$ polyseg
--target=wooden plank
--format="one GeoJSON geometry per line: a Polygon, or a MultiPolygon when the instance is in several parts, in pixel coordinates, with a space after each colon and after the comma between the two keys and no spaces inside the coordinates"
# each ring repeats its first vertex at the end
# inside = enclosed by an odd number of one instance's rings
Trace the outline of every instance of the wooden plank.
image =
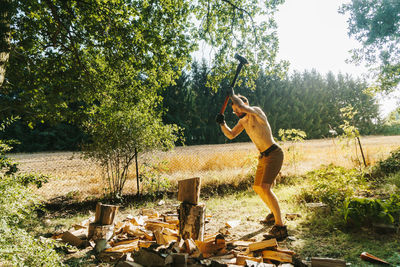
{"type": "Polygon", "coordinates": [[[322,258],[315,257],[311,258],[311,266],[314,267],[344,267],[346,266],[346,262],[344,260],[328,258],[322,258]]]}
{"type": "Polygon", "coordinates": [[[244,255],[237,255],[236,260],[236,264],[239,265],[246,265],[246,260],[249,260],[259,263],[263,262],[263,258],[261,257],[251,257],[244,255]]]}
{"type": "Polygon", "coordinates": [[[84,241],[71,233],[72,232],[67,231],[63,233],[62,237],[62,241],[71,245],[79,247],[80,246],[84,243],[84,241]]]}
{"type": "Polygon", "coordinates": [[[194,178],[184,179],[178,181],[178,201],[189,203],[196,205],[199,203],[200,193],[201,182],[201,178],[200,177],[196,177],[194,178]]]}
{"type": "Polygon", "coordinates": [[[276,248],[278,245],[276,239],[268,239],[270,240],[259,241],[261,242],[256,242],[249,244],[249,251],[253,251],[262,250],[269,248],[276,248]]]}
{"type": "Polygon", "coordinates": [[[276,260],[276,261],[292,263],[292,256],[288,254],[280,252],[269,250],[264,250],[263,252],[262,250],[262,255],[263,259],[276,260]]]}

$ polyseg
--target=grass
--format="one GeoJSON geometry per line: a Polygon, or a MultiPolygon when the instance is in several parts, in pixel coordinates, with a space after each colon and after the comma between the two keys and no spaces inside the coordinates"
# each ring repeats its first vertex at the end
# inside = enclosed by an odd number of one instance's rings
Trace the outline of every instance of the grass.
{"type": "MultiPolygon", "coordinates": [[[[289,144],[281,144],[286,152],[284,166],[274,190],[279,199],[283,216],[287,213],[298,213],[302,216],[294,220],[286,220],[292,240],[285,240],[282,245],[297,252],[303,260],[312,257],[328,257],[344,259],[356,266],[372,266],[359,259],[361,252],[365,251],[400,266],[400,234],[384,235],[375,234],[369,229],[353,230],[347,229],[339,213],[322,210],[310,210],[299,199],[300,192],[308,190],[312,185],[310,179],[304,180],[303,174],[330,163],[350,168],[359,167],[361,159],[355,161],[354,147],[344,147],[335,140],[310,140],[295,146],[296,157],[287,152],[289,144]]],[[[147,162],[160,172],[160,177],[168,179],[174,187],[179,179],[198,176],[202,178],[202,199],[207,205],[207,214],[211,216],[211,220],[206,226],[206,233],[216,233],[228,220],[241,219],[241,226],[231,230],[231,239],[252,238],[260,241],[263,234],[269,229],[258,223],[269,211],[257,195],[248,186],[251,182],[257,160],[257,151],[251,143],[185,147],[180,147],[170,152],[162,152],[141,156],[141,162],[147,162]]],[[[68,198],[74,203],[78,200],[86,200],[100,196],[103,191],[102,186],[101,171],[90,162],[80,159],[79,154],[58,153],[16,154],[12,156],[20,162],[23,171],[34,171],[52,175],[52,180],[37,192],[46,200],[68,198]]],[[[64,206],[46,213],[33,230],[39,235],[51,234],[60,230],[66,230],[74,224],[92,216],[95,202],[82,202],[81,207],[64,212],[64,206]]],[[[390,137],[367,137],[361,138],[367,161],[370,165],[388,156],[391,151],[400,146],[400,135],[390,137]]],[[[175,211],[178,204],[176,198],[164,196],[165,204],[158,206],[158,198],[151,201],[129,202],[122,207],[116,220],[121,220],[128,214],[137,215],[142,207],[152,207],[160,211],[175,211]]],[[[79,266],[95,266],[99,264],[86,252],[67,258],[67,264],[79,266]]],[[[378,194],[383,193],[398,192],[397,184],[400,179],[394,175],[388,178],[388,182],[375,189],[378,194]]],[[[124,192],[136,193],[134,175],[124,192]]]]}

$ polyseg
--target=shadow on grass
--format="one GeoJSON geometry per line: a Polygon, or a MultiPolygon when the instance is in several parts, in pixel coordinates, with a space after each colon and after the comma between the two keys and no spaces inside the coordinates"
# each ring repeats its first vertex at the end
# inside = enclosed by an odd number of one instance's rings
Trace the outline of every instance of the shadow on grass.
{"type": "MultiPolygon", "coordinates": [[[[144,194],[140,195],[134,194],[128,194],[119,199],[106,197],[100,198],[92,198],[84,200],[80,200],[72,197],[61,196],[51,200],[42,204],[42,209],[38,209],[37,212],[40,217],[47,213],[51,214],[50,218],[83,213],[95,210],[96,204],[99,202],[124,206],[141,206],[147,203],[157,201],[166,198],[170,199],[177,198],[177,189],[169,191],[166,191],[149,194],[144,194]]],[[[206,198],[218,196],[223,196],[245,191],[253,184],[253,177],[249,177],[237,183],[233,184],[206,184],[201,187],[201,197],[206,198]]]]}
{"type": "Polygon", "coordinates": [[[376,233],[370,228],[347,228],[340,216],[340,212],[327,212],[313,211],[308,213],[308,217],[305,221],[298,224],[296,236],[298,240],[298,244],[293,244],[295,251],[300,254],[304,258],[318,257],[342,259],[350,263],[354,266],[377,266],[360,259],[361,252],[367,252],[388,262],[396,266],[400,266],[400,233],[386,234],[380,234],[376,233]]]}

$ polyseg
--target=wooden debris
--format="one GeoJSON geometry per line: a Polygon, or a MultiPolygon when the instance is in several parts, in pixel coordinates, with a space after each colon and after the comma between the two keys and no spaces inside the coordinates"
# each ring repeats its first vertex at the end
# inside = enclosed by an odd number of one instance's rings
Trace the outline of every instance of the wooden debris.
{"type": "Polygon", "coordinates": [[[240,220],[230,220],[232,221],[228,221],[224,224],[229,228],[234,228],[238,226],[239,224],[240,226],[240,220]]]}
{"type": "Polygon", "coordinates": [[[262,250],[262,255],[263,259],[267,259],[274,260],[282,262],[285,262],[292,263],[292,256],[288,254],[280,252],[269,250],[264,250],[263,252],[262,250]]]}
{"type": "Polygon", "coordinates": [[[143,216],[147,216],[149,218],[157,218],[159,217],[159,213],[153,209],[143,209],[142,208],[141,213],[143,216]]]}
{"type": "Polygon", "coordinates": [[[389,263],[371,254],[367,252],[362,252],[360,256],[361,259],[369,262],[376,263],[391,265],[389,263]]]}
{"type": "Polygon", "coordinates": [[[184,240],[185,247],[184,252],[191,254],[198,250],[198,249],[194,241],[195,240],[193,240],[189,238],[189,239],[184,240]]]}
{"type": "Polygon", "coordinates": [[[112,225],[99,225],[95,223],[91,223],[90,225],[89,223],[88,235],[88,239],[98,240],[99,239],[103,239],[110,240],[113,234],[114,226],[112,225]]]}
{"type": "Polygon", "coordinates": [[[197,240],[195,242],[199,250],[205,258],[209,257],[213,255],[222,255],[226,253],[226,246],[225,242],[221,243],[216,243],[213,241],[209,242],[205,242],[197,240]]]}
{"type": "Polygon", "coordinates": [[[169,264],[172,264],[173,260],[173,256],[164,254],[158,253],[152,250],[144,248],[143,248],[133,254],[133,258],[135,262],[144,266],[165,266],[169,264]]]}
{"type": "Polygon", "coordinates": [[[196,205],[199,203],[200,193],[201,180],[198,176],[194,178],[179,180],[178,183],[178,201],[179,201],[196,205]]]}
{"type": "Polygon", "coordinates": [[[311,258],[311,266],[314,267],[344,267],[346,266],[346,262],[344,260],[329,258],[324,258],[315,257],[311,258]]]}
{"type": "Polygon", "coordinates": [[[138,242],[140,241],[137,239],[135,240],[133,240],[123,241],[116,244],[113,247],[105,249],[104,251],[107,252],[120,252],[125,253],[129,252],[138,251],[139,249],[138,242]]]}
{"type": "Polygon", "coordinates": [[[147,216],[135,216],[137,217],[133,217],[129,222],[133,224],[133,225],[140,226],[144,226],[145,222],[149,219],[148,218],[147,216]]]}
{"type": "Polygon", "coordinates": [[[256,242],[249,244],[249,250],[250,252],[254,251],[263,250],[270,248],[276,248],[278,245],[276,239],[268,239],[270,240],[259,241],[261,242],[256,242]]]}
{"type": "Polygon", "coordinates": [[[238,255],[236,258],[236,264],[239,265],[246,265],[246,261],[249,260],[251,261],[260,263],[263,262],[263,258],[261,257],[252,257],[244,255],[238,255]]]}
{"type": "Polygon", "coordinates": [[[79,247],[80,246],[84,243],[84,240],[81,239],[76,236],[69,231],[65,231],[67,232],[64,232],[61,238],[62,238],[62,241],[71,245],[79,247]]]}
{"type": "Polygon", "coordinates": [[[96,206],[96,211],[94,223],[102,225],[109,225],[113,224],[116,213],[117,212],[119,207],[114,205],[103,204],[99,202],[98,202],[96,206]]]}
{"type": "Polygon", "coordinates": [[[194,240],[203,240],[205,229],[205,214],[206,208],[204,204],[195,205],[183,202],[179,208],[179,231],[181,238],[186,239],[191,238],[194,240]]]}

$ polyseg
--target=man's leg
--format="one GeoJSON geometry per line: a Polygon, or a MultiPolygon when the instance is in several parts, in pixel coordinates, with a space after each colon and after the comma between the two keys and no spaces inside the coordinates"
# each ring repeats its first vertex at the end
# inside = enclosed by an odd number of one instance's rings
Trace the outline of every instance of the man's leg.
{"type": "Polygon", "coordinates": [[[280,209],[277,197],[271,189],[272,184],[267,184],[263,183],[260,185],[254,185],[253,187],[256,193],[260,196],[263,201],[271,211],[273,214],[275,219],[275,223],[276,225],[283,226],[282,218],[280,209]]]}

